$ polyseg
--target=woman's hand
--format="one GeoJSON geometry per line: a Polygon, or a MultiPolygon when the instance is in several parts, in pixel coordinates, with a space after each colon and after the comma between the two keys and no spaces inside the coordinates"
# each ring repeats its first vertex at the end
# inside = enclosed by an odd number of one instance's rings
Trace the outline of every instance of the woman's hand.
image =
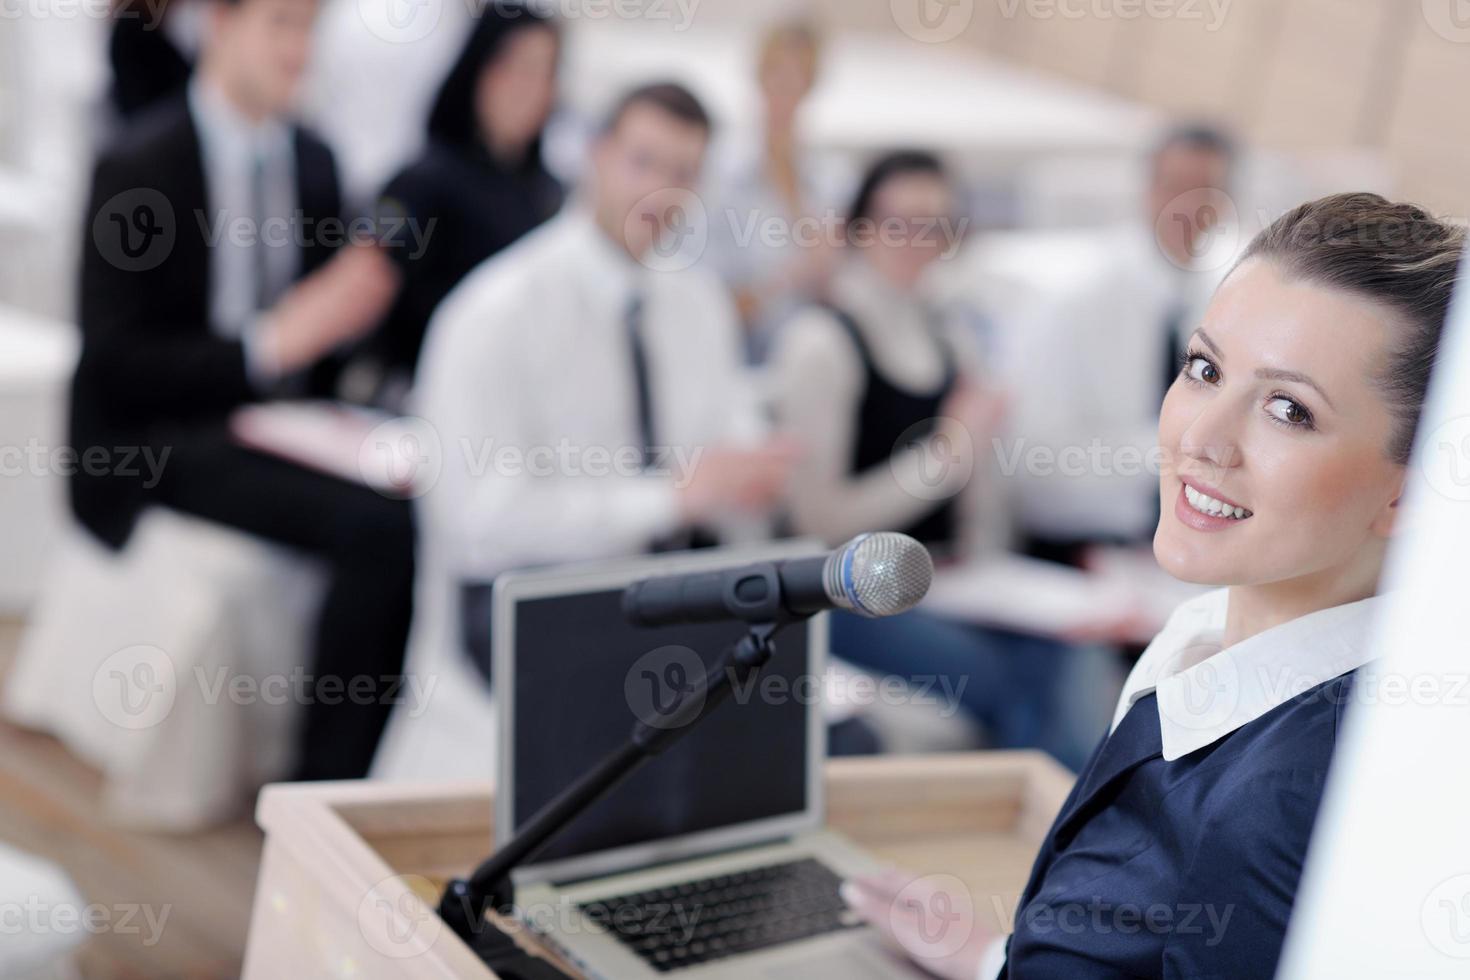
{"type": "Polygon", "coordinates": [[[947,980],[976,980],[987,949],[1000,936],[978,921],[972,898],[960,879],[944,874],[922,876],[896,869],[844,882],[841,893],[846,903],[890,942],[927,972],[947,980]]]}

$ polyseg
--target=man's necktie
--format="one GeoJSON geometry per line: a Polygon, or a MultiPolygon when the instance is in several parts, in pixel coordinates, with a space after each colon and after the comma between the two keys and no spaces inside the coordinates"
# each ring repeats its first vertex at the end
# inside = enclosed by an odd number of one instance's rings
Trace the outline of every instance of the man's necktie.
{"type": "Polygon", "coordinates": [[[655,462],[656,448],[650,373],[643,333],[644,302],[642,296],[635,294],[630,301],[625,314],[625,325],[632,367],[636,401],[636,413],[642,452],[642,462],[645,469],[650,468],[655,462]]]}
{"type": "Polygon", "coordinates": [[[265,227],[268,216],[266,161],[264,155],[258,153],[252,161],[250,191],[251,218],[254,223],[254,241],[252,249],[254,280],[254,305],[257,312],[270,309],[276,298],[270,273],[270,263],[269,246],[265,239],[265,227]]]}

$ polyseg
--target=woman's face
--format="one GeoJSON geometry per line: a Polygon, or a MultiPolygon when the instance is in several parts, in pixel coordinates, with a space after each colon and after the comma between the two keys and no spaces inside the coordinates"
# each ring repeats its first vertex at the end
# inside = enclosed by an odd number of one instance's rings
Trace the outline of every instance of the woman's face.
{"type": "Polygon", "coordinates": [[[917,288],[927,268],[955,245],[946,239],[953,231],[954,197],[947,182],[935,174],[918,172],[898,174],[884,181],[873,196],[870,218],[859,222],[854,234],[854,242],[860,254],[881,278],[895,288],[906,291],[917,288]]]}
{"type": "Polygon", "coordinates": [[[1238,267],[1220,288],[1190,343],[1190,362],[1164,398],[1158,438],[1164,455],[1160,482],[1161,516],[1154,542],[1155,554],[1163,568],[1182,580],[1210,585],[1257,585],[1320,576],[1327,582],[1364,573],[1375,576],[1403,484],[1404,469],[1387,458],[1393,421],[1387,404],[1371,380],[1386,358],[1393,318],[1375,303],[1331,287],[1284,279],[1270,260],[1254,258],[1238,267]]]}
{"type": "Polygon", "coordinates": [[[541,133],[554,106],[559,43],[556,33],[546,25],[518,29],[504,40],[498,52],[481,70],[476,89],[476,111],[481,131],[493,149],[522,151],[541,133]]]}

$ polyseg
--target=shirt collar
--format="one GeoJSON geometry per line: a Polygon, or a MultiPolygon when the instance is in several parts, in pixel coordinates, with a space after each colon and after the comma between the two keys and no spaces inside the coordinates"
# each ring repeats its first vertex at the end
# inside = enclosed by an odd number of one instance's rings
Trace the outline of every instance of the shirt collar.
{"type": "Polygon", "coordinates": [[[573,210],[568,216],[568,232],[575,240],[577,252],[582,258],[578,272],[579,286],[597,308],[621,310],[644,285],[642,267],[604,233],[589,210],[584,207],[573,210]]]}
{"type": "Polygon", "coordinates": [[[834,296],[847,312],[861,319],[870,319],[877,323],[890,323],[899,328],[906,326],[927,327],[927,309],[921,293],[905,293],[885,283],[862,263],[861,259],[852,259],[839,266],[835,274],[832,290],[834,296]]]}
{"type": "Polygon", "coordinates": [[[1164,759],[1172,761],[1211,744],[1298,695],[1366,664],[1371,658],[1370,625],[1383,597],[1377,596],[1313,612],[1271,628],[1224,649],[1220,644],[1225,626],[1229,589],[1218,589],[1188,601],[1178,607],[1129,674],[1113,720],[1114,729],[1137,700],[1152,691],[1157,694],[1164,759]]]}
{"type": "Polygon", "coordinates": [[[275,117],[256,122],[243,114],[206,78],[197,72],[188,84],[187,97],[190,113],[203,141],[223,160],[243,161],[274,156],[290,150],[290,127],[282,120],[275,117]]]}

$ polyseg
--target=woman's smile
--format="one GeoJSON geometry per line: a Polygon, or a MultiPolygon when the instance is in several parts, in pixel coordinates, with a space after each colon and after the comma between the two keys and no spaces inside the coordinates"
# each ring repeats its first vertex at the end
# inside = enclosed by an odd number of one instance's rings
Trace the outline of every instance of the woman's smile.
{"type": "Polygon", "coordinates": [[[1253,516],[1253,512],[1226,498],[1213,488],[1194,480],[1187,480],[1180,477],[1180,491],[1176,498],[1175,514],[1181,523],[1196,530],[1210,532],[1223,530],[1239,524],[1253,516]]]}

